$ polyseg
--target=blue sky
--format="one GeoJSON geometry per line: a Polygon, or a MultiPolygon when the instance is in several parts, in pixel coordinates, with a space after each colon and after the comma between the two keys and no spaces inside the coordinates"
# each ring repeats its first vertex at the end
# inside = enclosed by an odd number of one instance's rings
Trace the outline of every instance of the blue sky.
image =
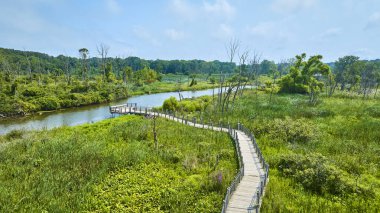
{"type": "Polygon", "coordinates": [[[241,51],[246,50],[262,54],[262,58],[278,61],[292,57],[303,52],[309,55],[322,54],[326,62],[333,61],[340,57],[353,54],[365,59],[380,58],[380,0],[186,0],[67,0],[0,0],[0,47],[43,52],[53,55],[63,54],[78,57],[78,49],[84,47],[89,48],[91,56],[97,56],[96,45],[103,43],[110,47],[109,55],[123,57],[136,56],[148,59],[182,59],[227,60],[225,46],[232,37],[241,41],[241,51]]]}

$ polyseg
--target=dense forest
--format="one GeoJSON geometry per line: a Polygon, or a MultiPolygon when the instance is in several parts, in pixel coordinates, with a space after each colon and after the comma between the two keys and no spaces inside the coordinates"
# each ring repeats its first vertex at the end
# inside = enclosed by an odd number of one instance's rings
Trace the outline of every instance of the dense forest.
{"type": "Polygon", "coordinates": [[[81,48],[84,52],[78,51],[79,58],[60,55],[56,57],[41,53],[0,48],[0,59],[1,69],[10,72],[17,74],[42,74],[50,73],[53,75],[65,74],[70,75],[80,74],[81,72],[83,53],[85,53],[86,65],[88,68],[88,74],[93,75],[101,73],[100,67],[106,62],[112,65],[114,74],[116,76],[122,76],[123,69],[130,66],[133,71],[137,71],[143,69],[144,67],[148,67],[160,73],[165,74],[171,73],[174,74],[178,73],[182,74],[201,73],[210,73],[229,72],[235,68],[235,64],[233,63],[216,61],[190,60],[147,60],[136,57],[118,58],[120,57],[108,57],[108,50],[110,49],[102,45],[103,49],[95,53],[91,53],[85,48],[81,48]],[[89,58],[90,54],[98,56],[89,58]]]}
{"type": "Polygon", "coordinates": [[[208,76],[220,70],[226,72],[234,68],[235,64],[216,61],[210,62],[197,60],[187,61],[167,61],[159,60],[153,61],[145,60],[135,57],[131,57],[124,59],[107,57],[107,48],[102,46],[100,58],[89,58],[89,52],[85,47],[78,50],[80,58],[61,56],[55,57],[40,53],[5,49],[0,49],[0,117],[6,117],[14,115],[24,115],[39,111],[46,111],[107,102],[138,94],[171,91],[209,88],[214,86],[214,83],[206,83],[208,76]],[[206,81],[196,78],[206,76],[206,81]],[[174,78],[173,85],[173,74],[178,74],[178,78],[174,78]],[[162,81],[170,78],[168,82],[162,81]]]}

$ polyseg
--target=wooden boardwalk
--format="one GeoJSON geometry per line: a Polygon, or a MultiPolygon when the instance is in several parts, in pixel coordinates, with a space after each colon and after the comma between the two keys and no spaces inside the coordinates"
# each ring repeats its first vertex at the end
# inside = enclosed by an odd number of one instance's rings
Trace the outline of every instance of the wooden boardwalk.
{"type": "Polygon", "coordinates": [[[228,195],[228,191],[225,199],[227,203],[223,207],[222,212],[226,212],[230,213],[237,212],[259,212],[261,194],[263,194],[263,189],[267,181],[268,166],[263,168],[264,163],[261,163],[264,161],[262,157],[260,158],[252,140],[252,136],[248,135],[245,131],[241,130],[241,126],[238,124],[238,129],[234,129],[223,127],[217,127],[210,125],[196,123],[196,120],[189,121],[185,119],[162,113],[154,112],[146,108],[139,108],[127,105],[123,107],[117,106],[110,107],[111,114],[135,114],[157,116],[169,119],[180,123],[185,124],[199,128],[210,129],[210,130],[227,132],[235,135],[235,139],[239,153],[241,156],[241,162],[243,166],[242,176],[238,179],[241,181],[236,184],[235,190],[228,195]]]}

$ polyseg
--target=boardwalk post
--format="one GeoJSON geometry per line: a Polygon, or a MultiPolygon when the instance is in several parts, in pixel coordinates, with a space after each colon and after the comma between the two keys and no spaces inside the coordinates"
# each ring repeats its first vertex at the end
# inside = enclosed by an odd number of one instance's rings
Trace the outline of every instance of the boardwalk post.
{"type": "Polygon", "coordinates": [[[256,193],[257,197],[257,202],[256,200],[257,204],[258,206],[260,202],[260,196],[259,192],[260,194],[259,189],[257,189],[257,195],[256,193]]]}

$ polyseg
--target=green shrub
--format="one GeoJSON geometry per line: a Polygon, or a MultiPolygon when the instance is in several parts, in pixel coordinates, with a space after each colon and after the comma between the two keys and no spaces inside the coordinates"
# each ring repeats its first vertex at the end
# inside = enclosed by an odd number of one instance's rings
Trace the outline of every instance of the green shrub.
{"type": "Polygon", "coordinates": [[[328,159],[320,154],[316,154],[312,153],[307,155],[295,154],[291,154],[282,156],[277,166],[280,172],[283,176],[291,178],[302,185],[306,189],[315,193],[319,194],[323,194],[328,193],[334,195],[342,195],[346,193],[351,193],[355,192],[363,194],[374,194],[364,189],[359,186],[355,186],[353,182],[350,178],[345,175],[343,171],[339,169],[327,160],[328,159]]]}
{"type": "Polygon", "coordinates": [[[41,97],[37,99],[34,101],[32,102],[36,105],[39,106],[40,110],[55,110],[60,108],[60,100],[55,97],[51,97],[47,96],[49,97],[41,97]]]}
{"type": "Polygon", "coordinates": [[[287,142],[293,143],[297,142],[300,143],[304,143],[308,142],[316,136],[316,130],[313,129],[312,124],[303,118],[294,120],[286,116],[285,119],[277,119],[277,118],[272,121],[270,121],[261,125],[257,125],[255,129],[256,129],[257,136],[261,137],[259,136],[266,134],[270,135],[270,137],[283,140],[287,142]]]}
{"type": "Polygon", "coordinates": [[[135,141],[139,141],[146,140],[148,137],[148,132],[151,130],[146,122],[143,122],[143,120],[132,120],[134,121],[129,121],[124,123],[120,123],[112,125],[109,131],[110,136],[114,139],[115,142],[120,141],[130,142],[135,141]]]}
{"type": "Polygon", "coordinates": [[[41,96],[45,93],[40,89],[42,88],[30,87],[26,89],[22,92],[22,95],[25,97],[32,97],[41,96]]]}
{"type": "Polygon", "coordinates": [[[179,104],[175,97],[170,97],[170,98],[165,100],[162,107],[164,109],[162,110],[175,111],[179,108],[179,104]]]}
{"type": "Polygon", "coordinates": [[[22,138],[22,137],[24,133],[24,131],[22,130],[13,130],[11,131],[5,135],[5,138],[8,140],[17,139],[22,138]]]}

